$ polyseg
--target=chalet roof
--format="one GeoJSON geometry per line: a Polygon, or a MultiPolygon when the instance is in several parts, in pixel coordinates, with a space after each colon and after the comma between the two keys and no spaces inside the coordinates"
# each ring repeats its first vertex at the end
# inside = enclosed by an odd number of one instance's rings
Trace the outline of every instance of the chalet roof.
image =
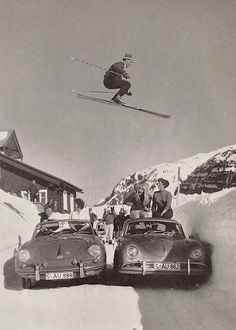
{"type": "Polygon", "coordinates": [[[0,153],[0,163],[4,163],[14,167],[19,170],[24,171],[31,175],[33,176],[31,177],[37,177],[54,184],[59,186],[62,185],[66,188],[72,189],[77,191],[78,192],[83,193],[82,189],[62,179],[43,171],[38,169],[23,162],[10,157],[4,154],[0,153]]]}
{"type": "Polygon", "coordinates": [[[6,130],[1,130],[0,133],[0,152],[3,153],[8,156],[15,159],[23,159],[23,154],[20,147],[15,131],[13,129],[10,129],[6,130]]]}

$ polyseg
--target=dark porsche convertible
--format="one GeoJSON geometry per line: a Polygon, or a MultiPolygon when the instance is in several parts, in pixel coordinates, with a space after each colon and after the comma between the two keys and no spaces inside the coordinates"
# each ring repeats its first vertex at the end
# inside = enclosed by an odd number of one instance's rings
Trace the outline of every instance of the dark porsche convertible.
{"type": "Polygon", "coordinates": [[[104,272],[106,265],[106,256],[105,249],[103,244],[94,231],[89,221],[85,220],[49,220],[36,225],[32,239],[22,245],[16,253],[15,258],[15,270],[22,278],[22,284],[23,288],[30,288],[33,282],[43,280],[51,281],[54,280],[68,280],[93,276],[100,277],[104,272]]]}
{"type": "Polygon", "coordinates": [[[189,279],[204,280],[209,276],[211,267],[209,255],[201,242],[193,239],[187,239],[180,223],[174,220],[170,220],[149,218],[143,219],[130,219],[126,221],[123,227],[121,235],[118,240],[114,256],[114,269],[118,274],[121,280],[133,277],[136,275],[144,276],[151,275],[158,277],[166,277],[182,279],[189,279]]]}

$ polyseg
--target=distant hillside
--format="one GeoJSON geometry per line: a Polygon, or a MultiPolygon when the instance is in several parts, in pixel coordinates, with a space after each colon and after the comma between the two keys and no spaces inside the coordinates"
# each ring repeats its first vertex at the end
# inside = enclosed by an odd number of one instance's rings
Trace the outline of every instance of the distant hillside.
{"type": "Polygon", "coordinates": [[[206,192],[210,193],[221,190],[225,188],[236,187],[236,146],[230,146],[224,150],[218,151],[214,156],[210,158],[201,165],[196,168],[180,186],[180,192],[185,194],[206,192]]]}
{"type": "Polygon", "coordinates": [[[236,145],[232,145],[207,153],[198,154],[192,157],[180,160],[174,163],[165,163],[153,166],[149,168],[135,172],[119,181],[117,185],[112,190],[111,194],[97,204],[97,206],[107,204],[113,205],[122,204],[125,195],[127,195],[135,183],[147,183],[152,194],[157,188],[157,179],[161,177],[165,178],[170,182],[170,186],[168,188],[173,194],[175,193],[179,183],[180,192],[185,194],[205,192],[214,192],[226,188],[236,186],[236,145]],[[178,179],[178,169],[180,169],[180,182],[178,179]]]}

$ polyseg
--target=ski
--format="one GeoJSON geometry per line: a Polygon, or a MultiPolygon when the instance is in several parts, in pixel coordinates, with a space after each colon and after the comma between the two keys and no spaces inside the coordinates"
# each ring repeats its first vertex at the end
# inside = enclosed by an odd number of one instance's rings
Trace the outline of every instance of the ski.
{"type": "Polygon", "coordinates": [[[118,104],[110,100],[108,100],[96,97],[81,94],[75,91],[76,94],[79,99],[80,99],[97,102],[105,104],[110,105],[127,108],[130,109],[143,112],[148,114],[157,116],[163,118],[167,119],[171,117],[171,115],[167,114],[159,113],[152,111],[129,105],[125,104],[118,104]]]}

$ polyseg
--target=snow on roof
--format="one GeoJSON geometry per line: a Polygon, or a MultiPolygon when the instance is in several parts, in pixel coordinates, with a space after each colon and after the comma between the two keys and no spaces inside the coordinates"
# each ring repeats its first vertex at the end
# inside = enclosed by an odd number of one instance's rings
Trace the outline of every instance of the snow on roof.
{"type": "Polygon", "coordinates": [[[0,131],[0,148],[3,153],[12,158],[19,159],[23,159],[23,154],[20,147],[15,131],[13,129],[10,129],[6,130],[0,131]]]}

